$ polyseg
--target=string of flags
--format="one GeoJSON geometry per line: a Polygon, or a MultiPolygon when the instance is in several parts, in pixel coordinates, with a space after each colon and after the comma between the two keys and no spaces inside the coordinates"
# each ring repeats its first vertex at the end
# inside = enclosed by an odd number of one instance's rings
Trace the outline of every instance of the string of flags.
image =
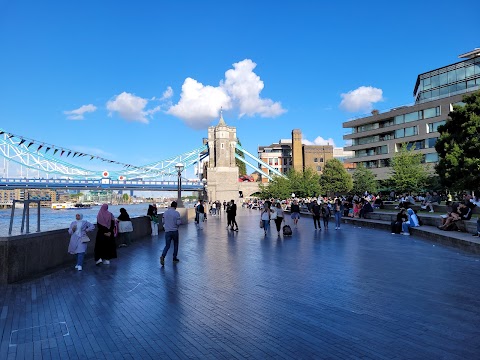
{"type": "Polygon", "coordinates": [[[23,146],[29,151],[39,152],[43,149],[44,155],[52,151],[50,154],[54,156],[58,156],[68,158],[70,155],[72,159],[76,157],[77,158],[89,157],[90,161],[95,159],[100,161],[122,166],[126,169],[135,170],[139,170],[163,174],[166,172],[160,171],[149,168],[107,159],[100,156],[90,154],[83,152],[77,151],[32,139],[14,134],[0,129],[0,136],[5,134],[10,139],[14,138],[19,140],[17,146],[23,146]]]}

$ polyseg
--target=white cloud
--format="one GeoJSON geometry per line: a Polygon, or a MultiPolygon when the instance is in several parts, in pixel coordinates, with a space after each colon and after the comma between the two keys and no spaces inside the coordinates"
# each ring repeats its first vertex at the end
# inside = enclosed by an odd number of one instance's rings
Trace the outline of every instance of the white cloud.
{"type": "Polygon", "coordinates": [[[204,85],[191,78],[187,78],[182,86],[182,91],[180,100],[177,104],[172,106],[167,112],[183,120],[189,126],[200,129],[208,126],[213,119],[219,116],[220,107],[226,110],[231,109],[231,99],[221,87],[204,86],[204,85]]]}
{"type": "Polygon", "coordinates": [[[380,89],[372,87],[362,86],[358,88],[347,93],[341,93],[342,100],[339,107],[346,111],[351,112],[357,112],[362,111],[367,112],[373,109],[373,103],[383,101],[383,91],[380,89]]]}
{"type": "Polygon", "coordinates": [[[225,80],[220,81],[219,86],[204,85],[196,80],[191,78],[187,78],[182,86],[182,91],[179,102],[168,109],[167,113],[171,114],[185,121],[186,125],[196,128],[204,128],[208,126],[214,118],[218,118],[221,107],[225,110],[234,109],[239,111],[241,117],[245,115],[250,116],[260,115],[262,117],[274,117],[282,114],[287,111],[281,107],[281,103],[268,99],[260,97],[260,92],[264,89],[264,84],[260,77],[253,72],[256,65],[251,59],[246,59],[233,65],[234,68],[225,72],[225,80]]]}
{"type": "Polygon", "coordinates": [[[65,111],[63,112],[66,116],[67,114],[67,119],[76,120],[83,120],[84,118],[84,114],[86,113],[93,112],[97,110],[97,107],[92,104],[88,104],[90,105],[84,105],[77,109],[69,111],[65,111]]]}
{"type": "Polygon", "coordinates": [[[136,121],[144,123],[148,123],[149,122],[145,115],[149,115],[149,112],[145,111],[145,108],[148,102],[148,100],[134,95],[129,93],[124,92],[114,98],[116,99],[107,102],[107,109],[110,111],[109,116],[116,112],[124,119],[130,121],[136,121]]]}
{"type": "Polygon", "coordinates": [[[331,145],[335,148],[335,144],[333,138],[325,139],[319,135],[313,142],[308,140],[304,138],[302,139],[302,143],[308,145],[331,145]]]}
{"type": "Polygon", "coordinates": [[[225,81],[221,84],[236,103],[240,112],[240,117],[245,115],[249,116],[253,116],[257,114],[263,117],[275,117],[282,114],[286,111],[279,102],[275,102],[270,99],[264,99],[260,98],[260,93],[264,87],[264,83],[253,71],[257,65],[250,59],[246,59],[233,65],[234,69],[228,70],[225,74],[225,81]]]}
{"type": "Polygon", "coordinates": [[[162,98],[159,100],[165,100],[170,99],[173,95],[173,90],[169,85],[162,95],[162,98]]]}

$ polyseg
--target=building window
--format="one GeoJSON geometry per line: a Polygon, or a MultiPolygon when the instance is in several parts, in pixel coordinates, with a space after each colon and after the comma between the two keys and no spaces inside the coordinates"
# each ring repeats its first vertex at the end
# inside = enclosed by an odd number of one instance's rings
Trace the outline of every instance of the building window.
{"type": "Polygon", "coordinates": [[[321,157],[319,161],[320,162],[324,162],[324,159],[321,157]]]}
{"type": "Polygon", "coordinates": [[[437,132],[438,131],[438,127],[445,124],[446,123],[445,119],[444,121],[441,121],[427,124],[427,133],[437,132]]]}
{"type": "Polygon", "coordinates": [[[317,166],[317,171],[320,172],[321,170],[321,166],[317,166]]]}
{"type": "Polygon", "coordinates": [[[414,127],[403,128],[405,129],[399,129],[395,131],[395,138],[401,138],[409,136],[413,136],[418,134],[418,131],[416,126],[412,126],[414,127]]]}
{"type": "Polygon", "coordinates": [[[436,153],[430,153],[425,155],[425,162],[428,163],[438,162],[438,154],[436,153]]]}
{"type": "Polygon", "coordinates": [[[314,158],[314,160],[313,160],[315,163],[318,162],[318,158],[314,158]]]}
{"type": "Polygon", "coordinates": [[[436,143],[438,139],[439,138],[430,138],[425,140],[426,142],[426,146],[424,147],[429,148],[434,148],[436,143]]]}
{"type": "Polygon", "coordinates": [[[221,143],[221,149],[224,149],[224,143],[221,143]]]}
{"type": "Polygon", "coordinates": [[[432,108],[427,109],[423,110],[423,118],[425,119],[435,117],[441,115],[440,109],[439,105],[438,107],[432,108]]]}

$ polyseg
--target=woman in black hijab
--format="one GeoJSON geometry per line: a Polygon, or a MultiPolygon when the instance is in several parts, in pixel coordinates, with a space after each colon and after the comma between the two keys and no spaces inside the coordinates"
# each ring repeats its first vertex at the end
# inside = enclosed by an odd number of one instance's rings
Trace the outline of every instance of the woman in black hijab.
{"type": "Polygon", "coordinates": [[[133,230],[133,226],[130,218],[125,208],[121,208],[120,210],[120,214],[117,219],[119,224],[120,243],[119,247],[125,247],[131,245],[130,232],[134,231],[133,230]]]}

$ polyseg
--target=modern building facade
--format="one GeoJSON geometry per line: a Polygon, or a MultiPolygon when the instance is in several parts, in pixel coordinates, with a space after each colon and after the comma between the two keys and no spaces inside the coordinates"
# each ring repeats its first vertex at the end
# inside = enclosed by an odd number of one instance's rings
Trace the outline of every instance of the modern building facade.
{"type": "MultiPolygon", "coordinates": [[[[345,135],[343,139],[352,141],[351,146],[346,146],[345,150],[354,151],[354,156],[347,161],[355,164],[362,163],[376,174],[378,179],[385,179],[391,176],[390,160],[404,144],[424,154],[424,162],[435,164],[439,159],[434,147],[439,135],[437,128],[448,120],[448,115],[454,104],[460,104],[464,95],[480,89],[480,48],[471,52],[458,56],[466,60],[437,69],[418,75],[413,92],[416,101],[413,105],[394,108],[384,112],[372,111],[372,115],[344,122],[342,127],[351,129],[351,134],[345,135]]],[[[433,166],[429,168],[433,170],[433,166]]]]}

